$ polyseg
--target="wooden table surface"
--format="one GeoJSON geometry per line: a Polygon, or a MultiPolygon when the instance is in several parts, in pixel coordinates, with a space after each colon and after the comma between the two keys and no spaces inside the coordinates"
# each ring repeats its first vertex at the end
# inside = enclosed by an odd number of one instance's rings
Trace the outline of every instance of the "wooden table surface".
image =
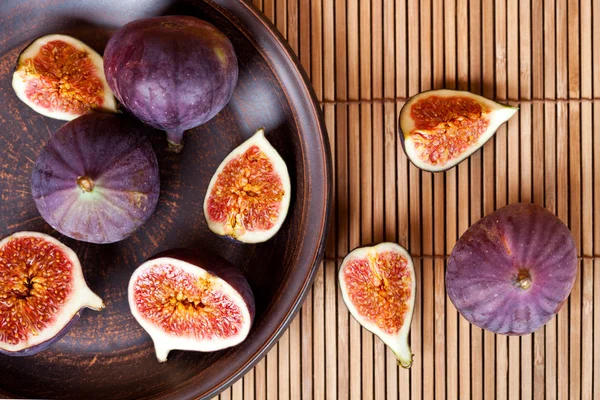
{"type": "Polygon", "coordinates": [[[423,398],[476,399],[572,399],[600,397],[600,257],[600,163],[593,160],[600,151],[600,0],[495,0],[257,0],[253,2],[273,22],[299,56],[322,103],[334,158],[334,214],[325,259],[303,308],[279,342],[253,370],[219,396],[223,399],[419,399],[423,398]],[[505,204],[521,201],[539,203],[558,215],[571,228],[581,257],[579,272],[567,306],[543,328],[532,335],[510,338],[485,332],[460,317],[446,295],[444,282],[445,260],[459,236],[475,221],[505,204]],[[461,88],[519,106],[521,110],[479,151],[455,168],[440,174],[424,173],[407,162],[397,134],[397,115],[407,96],[432,88],[461,88]],[[353,321],[342,301],[335,274],[340,260],[348,251],[359,245],[386,240],[395,241],[408,248],[415,258],[418,286],[411,338],[415,361],[410,371],[398,368],[391,352],[375,337],[353,321]]]}

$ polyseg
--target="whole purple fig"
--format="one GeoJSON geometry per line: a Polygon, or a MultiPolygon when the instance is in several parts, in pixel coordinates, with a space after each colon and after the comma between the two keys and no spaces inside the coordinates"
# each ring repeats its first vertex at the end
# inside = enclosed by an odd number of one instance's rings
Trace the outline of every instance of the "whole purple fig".
{"type": "Polygon", "coordinates": [[[117,98],[129,111],[146,124],[165,131],[172,150],[181,151],[184,131],[205,123],[225,107],[234,92],[238,77],[238,63],[233,47],[227,36],[211,24],[191,16],[162,16],[133,21],[120,29],[109,40],[104,53],[104,65],[107,81],[117,98]]]}
{"type": "Polygon", "coordinates": [[[32,194],[38,210],[46,222],[62,234],[78,240],[94,243],[110,243],[122,240],[134,232],[151,216],[158,202],[160,187],[158,162],[148,137],[138,131],[139,125],[115,115],[94,113],[84,115],[64,125],[52,136],[36,161],[32,175],[32,194]]]}
{"type": "Polygon", "coordinates": [[[560,309],[569,295],[577,274],[577,253],[573,238],[566,225],[551,212],[534,204],[514,204],[499,209],[475,223],[462,235],[452,251],[446,271],[446,285],[448,296],[461,315],[470,322],[484,329],[497,333],[509,335],[524,335],[534,332],[548,322],[560,309]]]}

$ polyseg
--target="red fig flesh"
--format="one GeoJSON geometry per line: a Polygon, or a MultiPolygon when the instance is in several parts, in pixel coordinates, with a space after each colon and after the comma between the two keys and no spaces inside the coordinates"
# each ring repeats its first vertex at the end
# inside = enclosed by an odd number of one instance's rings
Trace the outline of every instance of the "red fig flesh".
{"type": "Polygon", "coordinates": [[[407,369],[411,366],[413,357],[408,342],[408,336],[413,313],[416,287],[414,269],[411,257],[406,250],[397,244],[385,242],[374,246],[357,248],[348,254],[344,259],[340,267],[338,276],[342,297],[351,314],[362,326],[376,335],[395,353],[399,365],[407,369]]]}
{"type": "Polygon", "coordinates": [[[513,204],[495,211],[472,225],[461,237],[453,249],[447,265],[446,284],[448,296],[462,316],[472,323],[484,329],[497,333],[509,335],[525,335],[537,330],[553,318],[567,298],[576,278],[578,261],[574,240],[566,225],[550,212],[539,206],[531,204],[513,204]]]}
{"type": "Polygon", "coordinates": [[[428,171],[434,172],[446,170],[458,164],[482,146],[493,136],[500,125],[508,120],[518,110],[514,107],[506,106],[466,91],[444,90],[433,90],[420,93],[410,98],[402,108],[399,118],[400,136],[406,155],[415,166],[428,171]]]}
{"type": "Polygon", "coordinates": [[[62,337],[79,317],[80,310],[85,307],[99,310],[104,307],[102,300],[89,289],[85,282],[78,257],[72,250],[57,240],[47,235],[35,232],[18,232],[3,239],[0,244],[0,352],[11,355],[32,355],[43,350],[62,337]]]}
{"type": "Polygon", "coordinates": [[[146,262],[135,270],[130,280],[128,294],[130,309],[135,318],[151,337],[154,343],[157,357],[160,362],[166,361],[169,352],[176,349],[207,352],[214,351],[237,345],[245,339],[249,332],[254,318],[254,299],[251,289],[242,274],[224,259],[204,253],[177,250],[162,254],[146,262]]]}
{"type": "Polygon", "coordinates": [[[38,113],[48,117],[63,120],[70,120],[94,110],[116,112],[116,101],[105,79],[102,57],[91,48],[75,38],[64,35],[53,34],[36,39],[20,54],[14,74],[12,84],[16,94],[22,101],[38,113]]]}
{"type": "Polygon", "coordinates": [[[204,202],[204,213],[209,229],[216,234],[230,237],[242,242],[251,243],[263,242],[275,235],[282,225],[287,215],[291,194],[290,179],[286,164],[278,153],[264,136],[264,130],[260,129],[249,139],[236,148],[224,159],[211,179],[204,202]]]}

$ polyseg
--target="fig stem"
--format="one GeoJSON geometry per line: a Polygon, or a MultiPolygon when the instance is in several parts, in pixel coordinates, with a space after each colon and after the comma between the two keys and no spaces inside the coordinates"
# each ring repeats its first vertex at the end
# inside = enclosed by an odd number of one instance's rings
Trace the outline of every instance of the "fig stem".
{"type": "Polygon", "coordinates": [[[531,286],[531,282],[530,278],[526,277],[527,278],[520,279],[518,282],[518,286],[523,290],[528,290],[531,286]]]}
{"type": "Polygon", "coordinates": [[[411,367],[413,362],[413,358],[414,356],[411,351],[409,346],[405,345],[402,350],[398,351],[400,352],[395,352],[395,354],[397,361],[397,365],[407,369],[411,367]]]}
{"type": "Polygon", "coordinates": [[[531,286],[531,279],[530,275],[528,271],[523,270],[521,271],[520,271],[517,277],[516,284],[520,289],[524,290],[528,290],[531,286]]]}
{"type": "Polygon", "coordinates": [[[155,346],[155,353],[158,361],[162,363],[163,362],[167,361],[167,358],[169,353],[171,349],[166,348],[161,345],[156,344],[158,342],[153,339],[155,346]]]}
{"type": "Polygon", "coordinates": [[[90,177],[86,176],[81,176],[77,178],[77,183],[81,189],[82,189],[86,192],[90,192],[94,189],[94,185],[93,181],[90,177]]]}
{"type": "Polygon", "coordinates": [[[167,131],[167,136],[168,146],[167,151],[177,153],[181,152],[183,148],[184,135],[185,131],[167,131]]]}

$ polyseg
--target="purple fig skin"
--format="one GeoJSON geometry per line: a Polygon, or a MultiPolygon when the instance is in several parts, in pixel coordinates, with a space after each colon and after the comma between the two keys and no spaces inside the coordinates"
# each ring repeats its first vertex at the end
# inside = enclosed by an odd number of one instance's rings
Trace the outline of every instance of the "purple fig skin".
{"type": "Polygon", "coordinates": [[[95,113],[82,116],[64,125],[52,136],[36,161],[32,175],[32,194],[39,212],[46,222],[62,234],[78,240],[94,243],[110,243],[122,240],[130,235],[149,219],[157,205],[160,189],[160,183],[157,159],[148,137],[143,136],[132,122],[116,115],[95,113]],[[84,193],[77,180],[83,176],[90,177],[94,185],[91,193],[84,193]]]}
{"type": "Polygon", "coordinates": [[[181,149],[184,131],[203,124],[212,118],[226,106],[232,96],[238,77],[238,63],[234,49],[227,36],[212,25],[199,19],[188,16],[163,16],[136,20],[119,29],[110,39],[104,52],[104,65],[107,82],[117,98],[129,111],[146,124],[167,132],[167,137],[175,152],[181,149]]]}
{"type": "Polygon", "coordinates": [[[167,250],[157,254],[150,258],[150,260],[165,257],[177,259],[199,267],[218,277],[226,282],[238,292],[244,300],[249,311],[251,319],[250,324],[253,323],[255,315],[255,300],[252,290],[244,276],[239,269],[223,258],[206,250],[196,249],[185,249],[184,248],[167,250]]]}
{"type": "Polygon", "coordinates": [[[84,307],[79,310],[65,326],[54,336],[50,339],[44,342],[28,348],[18,351],[14,352],[3,350],[5,349],[0,348],[0,354],[19,357],[26,356],[32,356],[36,354],[45,350],[53,344],[58,341],[69,332],[69,331],[79,320],[84,307]]]}
{"type": "Polygon", "coordinates": [[[488,215],[470,227],[461,237],[453,249],[447,265],[446,284],[448,296],[462,316],[475,325],[496,333],[508,335],[524,335],[536,331],[554,317],[569,295],[576,277],[578,264],[575,242],[567,226],[551,212],[539,206],[531,204],[514,204],[502,208],[488,215]]]}

